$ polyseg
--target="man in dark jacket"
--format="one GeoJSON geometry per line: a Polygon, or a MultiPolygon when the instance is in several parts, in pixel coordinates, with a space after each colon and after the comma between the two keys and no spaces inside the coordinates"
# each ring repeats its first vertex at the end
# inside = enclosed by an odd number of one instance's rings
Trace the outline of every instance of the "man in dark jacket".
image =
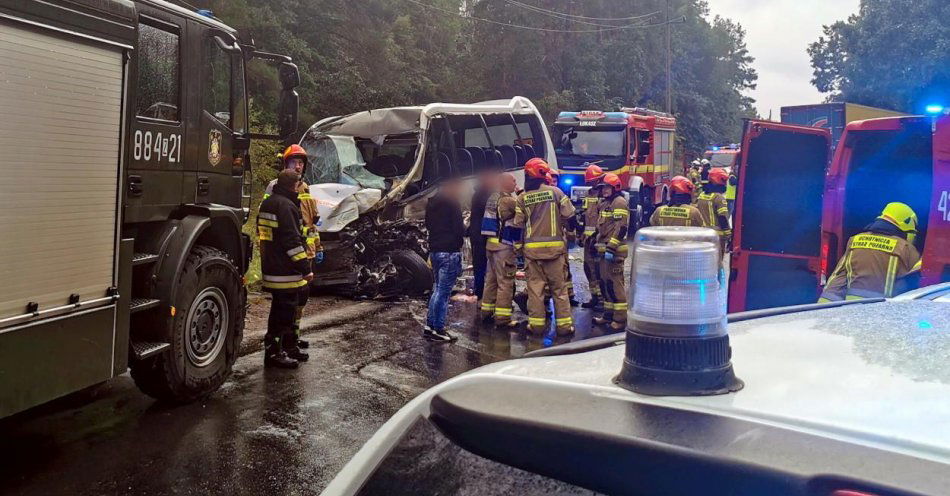
{"type": "Polygon", "coordinates": [[[429,199],[426,208],[426,227],[428,231],[431,265],[435,281],[428,307],[427,324],[423,334],[426,340],[448,342],[457,339],[445,330],[445,320],[448,308],[448,301],[456,281],[461,272],[461,251],[465,230],[460,204],[458,200],[462,190],[461,180],[452,178],[446,181],[435,196],[429,199]]]}
{"type": "Polygon", "coordinates": [[[300,177],[293,169],[286,169],[279,173],[272,195],[262,202],[257,219],[258,234],[260,241],[262,279],[264,289],[273,295],[265,340],[265,367],[296,368],[300,361],[306,361],[308,356],[297,348],[294,322],[299,290],[314,278],[306,250],[306,241],[301,231],[302,221],[296,188],[300,177]]]}
{"type": "Polygon", "coordinates": [[[497,172],[486,170],[479,174],[478,183],[472,196],[470,221],[467,231],[471,246],[474,277],[474,293],[478,299],[482,299],[487,268],[487,260],[486,245],[487,239],[491,234],[491,226],[486,226],[483,221],[487,203],[490,197],[496,190],[497,172]]]}

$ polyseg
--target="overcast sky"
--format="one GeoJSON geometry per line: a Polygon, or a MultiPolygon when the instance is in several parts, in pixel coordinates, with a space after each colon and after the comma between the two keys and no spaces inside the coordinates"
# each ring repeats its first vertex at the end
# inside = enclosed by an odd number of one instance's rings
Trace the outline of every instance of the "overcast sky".
{"type": "Polygon", "coordinates": [[[752,93],[761,116],[767,118],[771,109],[774,113],[772,118],[778,119],[780,106],[819,103],[825,98],[810,83],[812,72],[806,47],[820,36],[823,25],[846,19],[851,14],[857,12],[859,0],[709,0],[711,13],[727,17],[739,22],[747,32],[746,42],[750,52],[755,59],[753,66],[758,73],[757,88],[752,93]]]}

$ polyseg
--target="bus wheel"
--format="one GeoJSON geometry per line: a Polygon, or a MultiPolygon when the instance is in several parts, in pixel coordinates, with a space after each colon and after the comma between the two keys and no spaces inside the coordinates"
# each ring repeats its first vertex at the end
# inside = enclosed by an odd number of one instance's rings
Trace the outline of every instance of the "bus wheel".
{"type": "Polygon", "coordinates": [[[164,320],[156,323],[157,328],[149,332],[172,345],[165,352],[141,361],[132,361],[131,374],[137,385],[143,392],[159,400],[177,403],[190,402],[208,395],[218,389],[229,376],[237,356],[243,333],[246,296],[238,269],[225,253],[215,248],[204,246],[197,246],[192,249],[179,276],[175,299],[172,303],[175,311],[164,320]]]}

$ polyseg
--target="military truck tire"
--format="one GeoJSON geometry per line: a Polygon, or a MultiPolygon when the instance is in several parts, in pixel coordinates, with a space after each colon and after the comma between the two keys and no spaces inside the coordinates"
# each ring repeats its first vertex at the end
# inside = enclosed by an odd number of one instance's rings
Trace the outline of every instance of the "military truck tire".
{"type": "Polygon", "coordinates": [[[407,296],[421,296],[431,289],[433,285],[434,279],[431,269],[423,258],[417,252],[410,250],[396,250],[391,255],[391,260],[399,272],[402,280],[400,283],[403,287],[407,296]]]}
{"type": "Polygon", "coordinates": [[[241,277],[233,261],[222,251],[208,246],[195,246],[186,260],[178,281],[176,295],[172,304],[175,309],[174,315],[156,323],[149,333],[171,344],[170,348],[155,356],[141,361],[132,361],[131,374],[138,387],[145,393],[159,400],[174,403],[186,403],[202,398],[216,391],[230,375],[237,356],[243,334],[246,296],[241,277]]]}

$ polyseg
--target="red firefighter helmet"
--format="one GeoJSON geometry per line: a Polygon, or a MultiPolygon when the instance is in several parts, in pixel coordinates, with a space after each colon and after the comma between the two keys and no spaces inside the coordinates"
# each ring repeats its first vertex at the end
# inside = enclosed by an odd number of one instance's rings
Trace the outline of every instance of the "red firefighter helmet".
{"type": "Polygon", "coordinates": [[[603,179],[604,175],[604,171],[600,166],[596,165],[589,165],[585,171],[585,183],[590,184],[597,182],[603,179]]]}
{"type": "Polygon", "coordinates": [[[612,173],[608,173],[603,176],[603,181],[605,185],[611,186],[617,191],[621,190],[622,185],[621,181],[618,175],[612,173]]]}
{"type": "Polygon", "coordinates": [[[709,171],[708,178],[709,182],[714,184],[721,185],[726,185],[729,177],[729,173],[723,168],[713,168],[709,171]]]}
{"type": "Polygon", "coordinates": [[[683,194],[687,194],[692,195],[695,188],[694,184],[687,178],[683,176],[676,176],[671,179],[670,188],[673,193],[683,194]]]}
{"type": "Polygon", "coordinates": [[[526,162],[524,168],[526,176],[537,179],[546,179],[550,168],[546,161],[540,158],[532,158],[526,162]]]}
{"type": "Polygon", "coordinates": [[[282,161],[286,164],[289,159],[294,158],[301,158],[306,163],[308,162],[308,158],[306,150],[298,144],[293,144],[286,148],[282,155],[282,161]]]}

